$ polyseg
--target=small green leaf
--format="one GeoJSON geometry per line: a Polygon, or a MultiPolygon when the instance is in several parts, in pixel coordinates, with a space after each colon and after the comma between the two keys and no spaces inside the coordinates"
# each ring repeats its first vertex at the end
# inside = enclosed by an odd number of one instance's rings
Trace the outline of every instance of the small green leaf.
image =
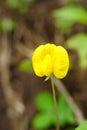
{"type": "Polygon", "coordinates": [[[12,31],[16,29],[16,25],[15,21],[14,21],[11,19],[4,19],[0,20],[0,30],[5,31],[12,31]]]}
{"type": "Polygon", "coordinates": [[[54,107],[53,104],[54,106],[53,101],[53,99],[51,94],[47,92],[42,92],[44,93],[41,93],[37,96],[36,101],[36,105],[39,110],[44,111],[53,111],[54,107]]]}
{"type": "Polygon", "coordinates": [[[8,6],[12,8],[16,8],[19,7],[20,3],[21,3],[20,0],[8,0],[6,1],[8,6]]]}
{"type": "Polygon", "coordinates": [[[83,33],[80,33],[70,38],[66,41],[67,47],[71,49],[75,49],[77,51],[79,58],[79,63],[82,68],[87,68],[87,34],[83,33]]]}
{"type": "Polygon", "coordinates": [[[13,9],[17,9],[20,13],[26,13],[26,11],[28,10],[29,4],[30,6],[33,1],[34,0],[32,0],[7,0],[6,2],[7,6],[8,6],[13,9]]]}
{"type": "Polygon", "coordinates": [[[72,27],[73,24],[78,23],[84,24],[87,25],[87,12],[85,8],[81,6],[75,5],[77,6],[73,5],[72,6],[68,6],[58,9],[54,10],[52,13],[53,17],[55,18],[54,23],[55,26],[61,29],[61,31],[65,33],[69,33],[71,31],[72,27]]]}
{"type": "Polygon", "coordinates": [[[58,17],[64,20],[66,20],[72,22],[77,22],[87,24],[87,16],[86,18],[87,14],[87,13],[85,9],[81,6],[77,6],[73,5],[74,6],[69,6],[58,9],[53,11],[53,16],[57,18],[58,17]]]}
{"type": "Polygon", "coordinates": [[[54,23],[55,27],[59,28],[60,29],[62,33],[68,34],[72,31],[72,27],[73,23],[66,20],[59,19],[61,20],[55,19],[54,23]]]}
{"type": "Polygon", "coordinates": [[[32,72],[32,65],[30,60],[26,59],[25,59],[23,60],[22,60],[18,67],[19,70],[23,72],[32,72]]]}
{"type": "Polygon", "coordinates": [[[76,120],[74,115],[73,112],[72,108],[67,104],[63,96],[61,94],[58,101],[58,105],[59,119],[59,123],[62,128],[65,124],[72,124],[70,125],[75,124],[76,120]]]}
{"type": "Polygon", "coordinates": [[[38,130],[40,130],[48,128],[52,125],[53,121],[53,116],[52,118],[53,114],[52,116],[50,112],[50,114],[44,113],[39,113],[39,114],[34,117],[36,118],[34,118],[32,123],[33,127],[37,129],[38,130]]]}
{"type": "Polygon", "coordinates": [[[83,122],[80,126],[75,129],[76,130],[87,130],[87,120],[83,122]]]}

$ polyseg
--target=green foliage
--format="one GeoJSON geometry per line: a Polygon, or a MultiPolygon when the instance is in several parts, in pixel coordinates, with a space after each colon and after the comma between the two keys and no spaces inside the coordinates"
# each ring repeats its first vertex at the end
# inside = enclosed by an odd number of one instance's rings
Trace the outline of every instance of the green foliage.
{"type": "MultiPolygon", "coordinates": [[[[69,34],[72,30],[72,26],[76,23],[78,23],[82,24],[87,25],[87,10],[83,7],[82,6],[73,4],[74,5],[69,5],[65,7],[63,7],[59,9],[54,10],[52,13],[52,14],[55,19],[54,18],[54,23],[56,27],[60,28],[60,29],[62,32],[63,33],[69,34]]],[[[83,33],[78,33],[80,34],[77,34],[68,39],[66,43],[67,43],[67,47],[71,49],[75,49],[77,51],[79,58],[79,63],[82,68],[87,68],[87,34],[83,33]]],[[[73,67],[71,63],[71,68],[73,67]]]]}
{"type": "Polygon", "coordinates": [[[69,128],[66,130],[74,130],[74,128],[69,128]]]}
{"type": "MultiPolygon", "coordinates": [[[[43,92],[39,94],[36,98],[36,105],[39,111],[40,111],[34,118],[32,123],[33,127],[39,130],[45,129],[50,127],[51,126],[56,124],[54,109],[54,107],[53,98],[51,94],[47,92],[43,92]]],[[[69,107],[65,100],[63,96],[61,95],[58,100],[58,109],[59,123],[61,127],[62,127],[67,124],[74,124],[76,122],[75,118],[73,114],[73,112],[70,106],[69,107]]]]}
{"type": "Polygon", "coordinates": [[[52,13],[52,14],[55,19],[54,23],[56,27],[60,28],[63,33],[70,33],[71,29],[72,29],[72,25],[76,23],[86,24],[87,26],[87,11],[81,6],[75,5],[71,5],[73,6],[69,6],[54,10],[52,13]]]}
{"type": "Polygon", "coordinates": [[[13,9],[17,9],[18,11],[22,12],[22,13],[27,11],[28,7],[33,1],[34,0],[7,0],[6,3],[8,6],[9,7],[13,9]]]}
{"type": "Polygon", "coordinates": [[[44,112],[42,113],[40,113],[36,116],[35,117],[33,121],[33,127],[37,129],[38,130],[46,129],[49,128],[53,123],[54,125],[53,121],[54,123],[54,115],[52,113],[48,113],[44,112]]]}
{"type": "Polygon", "coordinates": [[[67,123],[70,124],[74,124],[76,120],[75,121],[75,117],[74,117],[72,108],[67,104],[63,96],[62,95],[59,97],[58,104],[58,110],[59,114],[58,117],[59,115],[59,120],[60,126],[63,126],[67,124],[67,123]]]}
{"type": "Polygon", "coordinates": [[[76,130],[87,130],[87,120],[83,122],[80,126],[75,129],[76,130]]]}
{"type": "Polygon", "coordinates": [[[8,31],[12,31],[16,29],[16,25],[15,21],[14,21],[11,19],[4,18],[6,19],[1,19],[0,22],[0,30],[4,32],[8,31]]]}
{"type": "Polygon", "coordinates": [[[32,72],[32,66],[31,61],[27,60],[29,59],[26,59],[22,60],[18,67],[19,70],[23,72],[32,72]]]}
{"type": "Polygon", "coordinates": [[[79,63],[82,68],[87,68],[87,34],[83,33],[80,33],[68,39],[66,43],[67,43],[67,47],[71,49],[75,49],[77,51],[79,58],[79,63]]]}
{"type": "Polygon", "coordinates": [[[50,110],[53,110],[53,106],[54,102],[53,104],[53,99],[51,94],[46,92],[42,92],[44,93],[41,93],[37,96],[36,101],[36,105],[38,109],[39,107],[39,110],[44,111],[49,111],[49,109],[50,107],[50,110]],[[48,106],[49,106],[49,107],[48,107],[48,106]]]}

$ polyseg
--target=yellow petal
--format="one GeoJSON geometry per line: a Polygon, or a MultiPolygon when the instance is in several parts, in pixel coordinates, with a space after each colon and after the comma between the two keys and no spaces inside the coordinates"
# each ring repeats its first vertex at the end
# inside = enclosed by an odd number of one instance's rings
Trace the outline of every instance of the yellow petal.
{"type": "Polygon", "coordinates": [[[34,71],[36,75],[41,77],[44,76],[42,68],[42,62],[44,55],[44,50],[43,52],[44,48],[44,45],[41,45],[37,48],[36,49],[33,54],[32,59],[32,63],[34,71]]]}
{"type": "Polygon", "coordinates": [[[52,69],[53,67],[52,66],[52,62],[54,55],[53,57],[53,52],[55,52],[56,46],[56,45],[48,43],[44,45],[41,45],[35,49],[37,50],[34,51],[34,53],[32,57],[32,62],[34,71],[36,75],[41,77],[44,76],[49,76],[52,72],[53,71],[52,69]]]}
{"type": "Polygon", "coordinates": [[[53,44],[48,43],[44,45],[44,51],[45,55],[48,54],[52,56],[53,58],[53,53],[55,50],[57,46],[54,44],[53,44]]]}
{"type": "Polygon", "coordinates": [[[53,72],[56,77],[62,79],[60,78],[64,78],[66,75],[68,71],[69,65],[69,59],[67,51],[61,46],[57,46],[56,50],[55,53],[56,51],[55,55],[54,68],[54,72],[53,72]]]}
{"type": "Polygon", "coordinates": [[[47,76],[51,75],[53,71],[52,60],[51,56],[48,54],[47,54],[44,59],[43,61],[43,65],[42,63],[43,67],[42,65],[44,75],[47,76]]]}

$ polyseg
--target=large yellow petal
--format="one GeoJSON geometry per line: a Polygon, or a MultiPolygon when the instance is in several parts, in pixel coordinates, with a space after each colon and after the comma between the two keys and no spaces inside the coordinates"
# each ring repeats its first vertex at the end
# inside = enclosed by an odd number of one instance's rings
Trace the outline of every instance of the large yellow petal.
{"type": "Polygon", "coordinates": [[[32,60],[33,68],[35,72],[36,75],[41,77],[44,76],[50,76],[48,75],[52,74],[53,70],[52,71],[53,65],[52,66],[54,57],[53,52],[55,52],[56,46],[56,45],[48,43],[44,45],[41,45],[37,48],[36,49],[34,52],[33,57],[32,55],[32,60]]]}
{"type": "Polygon", "coordinates": [[[36,75],[41,77],[44,76],[42,68],[42,61],[44,57],[44,50],[43,52],[44,48],[44,45],[41,45],[37,48],[36,49],[33,54],[32,59],[32,63],[34,71],[36,75]]]}
{"type": "Polygon", "coordinates": [[[66,75],[68,71],[69,65],[69,59],[67,51],[61,46],[57,46],[55,53],[55,57],[54,66],[54,72],[53,72],[56,77],[62,79],[60,78],[64,78],[66,75]]]}

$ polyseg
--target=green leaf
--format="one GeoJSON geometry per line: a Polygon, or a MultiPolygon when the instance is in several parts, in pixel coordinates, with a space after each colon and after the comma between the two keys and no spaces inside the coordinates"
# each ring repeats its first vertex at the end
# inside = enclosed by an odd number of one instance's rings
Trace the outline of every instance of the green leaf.
{"type": "Polygon", "coordinates": [[[68,128],[66,129],[68,130],[74,130],[74,128],[70,128],[72,127],[68,128]]]}
{"type": "Polygon", "coordinates": [[[22,1],[20,3],[20,0],[8,0],[6,1],[8,6],[12,8],[15,8],[19,7],[19,6],[22,1]]]}
{"type": "Polygon", "coordinates": [[[87,130],[87,120],[83,122],[80,126],[75,129],[76,130],[87,130]]]}
{"type": "Polygon", "coordinates": [[[38,130],[40,130],[48,128],[52,125],[53,121],[53,117],[51,117],[55,115],[53,115],[50,113],[51,114],[43,113],[39,113],[39,114],[34,117],[36,118],[34,118],[32,123],[33,127],[37,129],[38,130]]]}
{"type": "Polygon", "coordinates": [[[7,0],[6,2],[7,6],[8,6],[13,9],[17,9],[20,13],[26,13],[26,10],[27,12],[29,5],[34,1],[32,0],[7,0]]]}
{"type": "Polygon", "coordinates": [[[71,30],[72,25],[76,23],[86,24],[87,26],[87,11],[82,6],[78,6],[77,4],[77,6],[73,5],[71,6],[69,6],[54,10],[52,13],[53,17],[55,18],[54,22],[55,26],[59,28],[64,32],[65,30],[65,33],[69,33],[71,30]]]}
{"type": "Polygon", "coordinates": [[[40,109],[40,113],[36,115],[34,119],[33,120],[33,127],[39,130],[40,128],[40,130],[43,129],[47,128],[54,124],[55,124],[56,120],[55,122],[54,106],[53,102],[53,98],[51,94],[47,92],[43,92],[39,94],[36,99],[36,105],[38,109],[39,111],[40,109]]]}
{"type": "Polygon", "coordinates": [[[16,29],[16,25],[15,21],[14,21],[11,19],[5,19],[7,18],[0,20],[0,30],[5,31],[12,31],[16,29]]]}
{"type": "Polygon", "coordinates": [[[25,59],[23,60],[22,60],[18,67],[19,70],[23,72],[32,72],[32,65],[30,60],[26,59],[25,59]]]}
{"type": "MultiPolygon", "coordinates": [[[[34,127],[39,129],[41,130],[43,127],[43,129],[56,124],[56,122],[54,108],[53,98],[51,94],[47,92],[43,92],[39,94],[36,98],[36,105],[38,109],[40,112],[40,113],[36,115],[34,119],[33,124],[34,127]]],[[[75,116],[74,118],[73,110],[71,108],[66,102],[63,96],[61,95],[58,99],[57,105],[58,109],[58,113],[59,123],[61,127],[65,126],[67,124],[71,124],[71,125],[75,123],[76,121],[75,116]]]]}
{"type": "Polygon", "coordinates": [[[76,120],[74,115],[73,112],[72,108],[67,104],[63,96],[61,94],[58,101],[58,110],[59,116],[58,114],[59,118],[59,123],[62,128],[65,124],[72,124],[70,125],[75,124],[76,120]]]}
{"type": "Polygon", "coordinates": [[[53,107],[54,103],[53,105],[53,99],[51,94],[47,92],[43,92],[39,94],[36,99],[36,105],[39,110],[44,111],[53,111],[54,109],[54,105],[53,107]]]}
{"type": "Polygon", "coordinates": [[[66,20],[72,22],[77,22],[87,24],[87,16],[86,18],[87,14],[87,13],[85,9],[81,6],[76,6],[72,5],[74,6],[69,6],[58,9],[53,11],[53,16],[57,18],[58,17],[63,20],[66,20]]]}
{"type": "Polygon", "coordinates": [[[55,19],[54,23],[55,27],[56,27],[60,29],[62,33],[68,34],[72,31],[72,27],[73,23],[69,21],[60,19],[61,20],[55,19]]]}
{"type": "Polygon", "coordinates": [[[87,68],[87,34],[83,33],[80,33],[70,38],[66,41],[67,45],[67,47],[71,49],[75,49],[77,51],[79,58],[79,63],[82,68],[87,68]]]}

